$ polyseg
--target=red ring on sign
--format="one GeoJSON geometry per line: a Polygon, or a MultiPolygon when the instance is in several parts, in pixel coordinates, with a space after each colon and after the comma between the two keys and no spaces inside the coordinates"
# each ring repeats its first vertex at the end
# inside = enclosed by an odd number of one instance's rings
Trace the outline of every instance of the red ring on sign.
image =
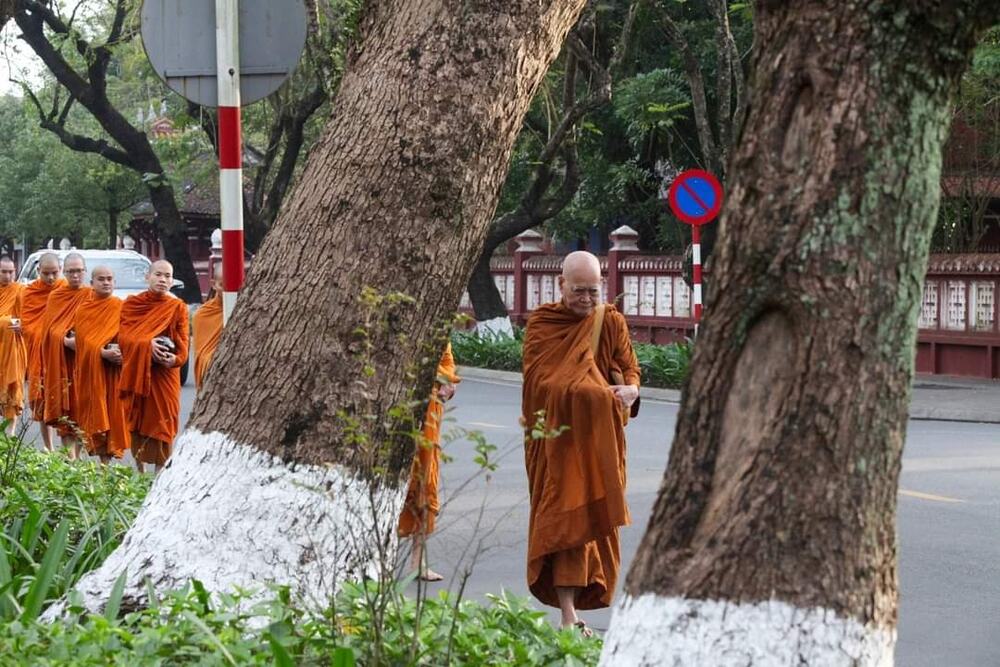
{"type": "MultiPolygon", "coordinates": [[[[704,170],[691,169],[684,172],[675,179],[669,188],[668,199],[670,207],[675,216],[683,222],[695,226],[703,225],[715,219],[721,211],[723,203],[723,191],[720,181],[712,174],[704,170]],[[714,192],[715,200],[712,206],[707,208],[706,213],[697,216],[688,214],[682,210],[678,203],[677,198],[680,188],[685,187],[685,182],[692,179],[699,179],[707,182],[714,192]]],[[[688,193],[697,198],[692,189],[688,188],[688,193]]]]}

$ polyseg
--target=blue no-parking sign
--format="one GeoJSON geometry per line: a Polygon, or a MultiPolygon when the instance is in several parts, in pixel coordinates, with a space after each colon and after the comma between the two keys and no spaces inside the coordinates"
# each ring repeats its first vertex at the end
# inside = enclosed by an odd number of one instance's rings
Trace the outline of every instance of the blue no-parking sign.
{"type": "Polygon", "coordinates": [[[673,212],[681,221],[694,226],[699,226],[712,220],[722,211],[723,195],[721,184],[715,176],[705,170],[688,170],[679,175],[672,184],[669,190],[668,201],[673,212]]]}

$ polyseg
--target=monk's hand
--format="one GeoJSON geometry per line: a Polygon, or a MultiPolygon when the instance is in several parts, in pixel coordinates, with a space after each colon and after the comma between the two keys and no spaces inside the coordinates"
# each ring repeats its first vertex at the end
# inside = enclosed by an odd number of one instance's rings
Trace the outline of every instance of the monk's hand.
{"type": "Polygon", "coordinates": [[[153,361],[168,368],[173,366],[176,357],[165,347],[153,340],[152,347],[153,361]]]}
{"type": "Polygon", "coordinates": [[[610,388],[623,408],[630,408],[631,406],[639,396],[639,390],[637,386],[633,385],[614,385],[610,388]]]}
{"type": "Polygon", "coordinates": [[[115,365],[122,365],[122,355],[120,349],[117,348],[113,349],[108,349],[106,348],[101,350],[101,355],[104,360],[115,365]]]}
{"type": "Polygon", "coordinates": [[[22,330],[20,320],[16,320],[12,319],[10,323],[9,328],[16,334],[21,334],[22,330]]]}
{"type": "Polygon", "coordinates": [[[454,385],[450,384],[444,384],[439,387],[438,392],[438,397],[443,403],[449,400],[455,395],[455,389],[454,385]]]}
{"type": "Polygon", "coordinates": [[[64,346],[69,349],[75,351],[76,349],[76,344],[75,337],[64,337],[64,346]]]}

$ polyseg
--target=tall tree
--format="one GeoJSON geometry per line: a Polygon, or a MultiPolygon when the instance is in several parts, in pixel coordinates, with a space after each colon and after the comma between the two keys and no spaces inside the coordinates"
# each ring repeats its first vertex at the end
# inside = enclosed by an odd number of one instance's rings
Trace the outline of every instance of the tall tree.
{"type": "Polygon", "coordinates": [[[743,135],[729,166],[729,194],[721,225],[712,293],[685,390],[664,482],[604,643],[603,663],[610,665],[805,664],[891,665],[897,619],[896,496],[912,376],[917,322],[930,238],[939,202],[942,151],[956,90],[979,31],[997,18],[992,0],[861,2],[814,1],[801,3],[755,2],[756,48],[753,93],[743,135]]]}
{"type": "Polygon", "coordinates": [[[362,38],[352,54],[323,135],[257,257],[186,431],[122,546],[79,586],[87,605],[99,606],[121,571],[128,567],[127,597],[144,598],[146,577],[158,588],[176,586],[195,576],[211,590],[276,581],[291,584],[300,595],[325,599],[342,578],[374,569],[394,545],[395,522],[414,445],[412,431],[422,413],[419,397],[428,393],[449,321],[487,233],[516,136],[533,95],[584,4],[584,0],[508,0],[502,3],[459,0],[394,0],[367,4],[361,23],[362,38]]]}
{"type": "Polygon", "coordinates": [[[44,104],[35,97],[40,126],[56,135],[64,145],[73,150],[95,154],[140,174],[146,185],[155,212],[166,257],[174,264],[175,275],[185,283],[184,298],[191,302],[201,302],[200,289],[188,249],[187,233],[177,207],[173,188],[157,155],[144,131],[132,125],[120,110],[115,107],[108,96],[108,70],[116,47],[135,36],[134,28],[127,23],[131,3],[127,0],[115,0],[107,35],[100,41],[88,39],[82,29],[74,24],[76,13],[64,17],[59,10],[60,4],[26,0],[18,0],[14,20],[21,31],[21,38],[30,46],[65,92],[65,95],[54,95],[50,104],[44,104]],[[75,133],[67,123],[72,107],[77,104],[86,109],[111,140],[75,133]],[[75,52],[74,56],[64,52],[64,48],[75,52]]]}
{"type": "Polygon", "coordinates": [[[496,218],[491,225],[482,250],[469,281],[468,290],[476,318],[484,329],[496,332],[513,333],[506,307],[493,280],[490,270],[490,262],[497,248],[522,233],[544,223],[559,214],[573,200],[580,182],[579,163],[575,138],[577,126],[588,114],[611,101],[613,80],[620,72],[643,0],[632,0],[625,15],[615,47],[605,60],[584,42],[589,36],[593,42],[597,19],[593,16],[581,22],[569,36],[563,65],[561,102],[546,107],[547,124],[529,117],[522,131],[542,137],[538,151],[530,155],[534,169],[515,206],[496,218]]]}

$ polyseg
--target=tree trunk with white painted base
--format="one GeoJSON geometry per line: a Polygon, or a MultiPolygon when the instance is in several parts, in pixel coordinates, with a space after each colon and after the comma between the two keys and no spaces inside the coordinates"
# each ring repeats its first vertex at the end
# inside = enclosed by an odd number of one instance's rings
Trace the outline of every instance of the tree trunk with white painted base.
{"type": "Polygon", "coordinates": [[[949,106],[980,29],[991,19],[985,1],[948,2],[761,2],[755,4],[756,54],[752,104],[728,172],[730,188],[716,250],[712,289],[684,396],[665,480],[606,638],[602,662],[607,665],[891,665],[897,624],[896,498],[925,265],[938,204],[942,145],[948,128],[949,106]]]}
{"type": "Polygon", "coordinates": [[[391,560],[396,520],[414,447],[411,431],[418,427],[446,331],[492,219],[513,144],[529,102],[586,0],[510,0],[498,4],[455,0],[400,0],[372,3],[361,23],[362,39],[353,52],[326,129],[307,162],[304,173],[257,256],[233,318],[222,339],[188,427],[121,548],[81,585],[90,607],[99,607],[123,567],[129,567],[127,594],[141,604],[146,576],[160,591],[199,577],[211,591],[274,582],[291,584],[299,595],[324,600],[338,581],[378,570],[391,560]]]}

